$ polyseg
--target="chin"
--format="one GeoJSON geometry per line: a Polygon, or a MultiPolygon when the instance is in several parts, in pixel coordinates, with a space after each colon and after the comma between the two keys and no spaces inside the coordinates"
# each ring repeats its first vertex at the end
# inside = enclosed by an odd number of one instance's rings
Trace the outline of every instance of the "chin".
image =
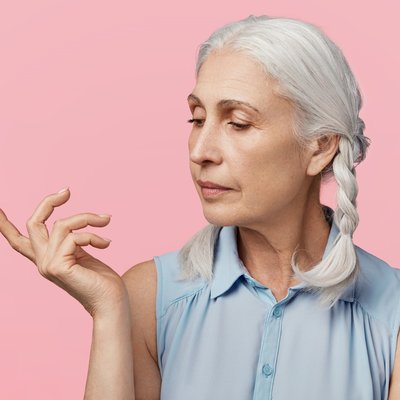
{"type": "Polygon", "coordinates": [[[255,219],[258,220],[257,216],[253,215],[247,209],[246,205],[240,201],[222,201],[222,199],[218,201],[206,200],[200,197],[204,218],[211,224],[221,226],[243,226],[255,219]]]}
{"type": "Polygon", "coordinates": [[[219,212],[215,210],[212,212],[207,212],[203,210],[203,214],[206,220],[211,224],[219,226],[231,226],[236,225],[239,223],[240,219],[237,215],[232,215],[232,213],[224,213],[223,211],[219,212]]]}
{"type": "Polygon", "coordinates": [[[206,220],[211,224],[219,226],[234,226],[246,228],[251,229],[256,229],[264,224],[262,221],[266,221],[265,213],[261,213],[246,211],[242,205],[242,207],[224,206],[219,207],[203,207],[203,214],[206,220]]]}

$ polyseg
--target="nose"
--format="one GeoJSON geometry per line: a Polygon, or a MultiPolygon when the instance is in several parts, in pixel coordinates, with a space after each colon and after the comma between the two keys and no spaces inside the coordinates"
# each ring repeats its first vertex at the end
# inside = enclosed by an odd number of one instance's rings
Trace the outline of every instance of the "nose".
{"type": "Polygon", "coordinates": [[[220,140],[220,133],[216,124],[208,124],[205,122],[202,127],[194,127],[190,135],[188,143],[190,160],[195,163],[201,165],[208,163],[220,164],[222,160],[222,154],[220,140]]]}

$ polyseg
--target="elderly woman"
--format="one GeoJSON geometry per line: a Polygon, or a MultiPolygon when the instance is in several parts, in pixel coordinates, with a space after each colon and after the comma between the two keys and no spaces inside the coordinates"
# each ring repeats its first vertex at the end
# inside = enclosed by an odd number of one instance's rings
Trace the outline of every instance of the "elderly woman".
{"type": "Polygon", "coordinates": [[[369,142],[363,134],[364,123],[358,115],[362,103],[357,83],[340,49],[315,26],[294,19],[250,16],[246,19],[222,26],[200,47],[196,69],[196,85],[188,97],[193,126],[189,140],[190,169],[208,224],[178,251],[166,253],[132,267],[122,277],[83,250],[81,246],[108,247],[109,241],[94,234],[74,231],[89,226],[105,226],[111,217],[86,213],[58,220],[49,235],[45,223],[55,207],[66,202],[71,194],[68,189],[45,197],[27,223],[29,237],[22,236],[14,225],[2,214],[1,231],[15,249],[35,262],[41,274],[63,288],[80,301],[93,318],[93,337],[85,399],[196,400],[246,400],[257,399],[358,400],[400,399],[400,350],[396,353],[400,319],[400,271],[352,243],[352,237],[359,220],[356,204],[357,188],[355,165],[364,159],[369,142]],[[338,183],[336,211],[320,203],[320,184],[333,175],[338,183]]]}

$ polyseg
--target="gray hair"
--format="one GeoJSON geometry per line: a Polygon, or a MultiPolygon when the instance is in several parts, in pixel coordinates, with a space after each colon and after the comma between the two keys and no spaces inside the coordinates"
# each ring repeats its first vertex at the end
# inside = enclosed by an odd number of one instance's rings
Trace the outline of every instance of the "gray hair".
{"type": "MultiPolygon", "coordinates": [[[[340,231],[328,254],[308,271],[300,270],[295,260],[296,250],[292,256],[291,264],[295,276],[304,283],[309,290],[318,292],[320,305],[332,307],[349,284],[353,282],[359,271],[359,264],[352,236],[359,222],[356,200],[358,190],[355,167],[365,158],[370,141],[364,134],[365,124],[359,116],[362,100],[359,88],[354,76],[341,50],[315,25],[294,19],[251,15],[245,19],[229,23],[214,32],[199,48],[196,69],[196,77],[202,65],[212,51],[227,48],[238,51],[253,58],[262,65],[267,75],[279,83],[279,94],[293,102],[295,113],[293,132],[299,143],[304,146],[317,137],[332,135],[340,135],[338,150],[332,160],[321,172],[322,183],[334,175],[337,185],[337,205],[333,218],[340,231]]],[[[208,224],[193,236],[179,251],[179,256],[183,280],[201,277],[209,281],[213,279],[213,265],[214,249],[220,226],[208,224]]]]}

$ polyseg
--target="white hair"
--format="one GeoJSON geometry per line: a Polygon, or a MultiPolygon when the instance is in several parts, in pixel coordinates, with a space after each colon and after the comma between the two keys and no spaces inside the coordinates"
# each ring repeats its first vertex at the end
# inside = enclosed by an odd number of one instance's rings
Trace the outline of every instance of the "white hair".
{"type": "MultiPolygon", "coordinates": [[[[320,305],[332,307],[346,288],[355,278],[360,269],[352,237],[359,222],[356,200],[358,190],[355,167],[364,159],[370,140],[363,133],[365,126],[358,114],[362,105],[362,99],[357,82],[341,50],[315,25],[294,19],[251,15],[245,19],[229,23],[214,32],[199,48],[196,69],[196,77],[202,65],[212,51],[225,48],[233,49],[253,58],[263,66],[266,74],[278,82],[280,95],[290,100],[294,104],[295,113],[293,133],[303,147],[318,136],[340,135],[338,150],[332,160],[321,172],[322,183],[334,175],[337,185],[337,205],[333,218],[340,231],[328,254],[310,269],[306,271],[300,270],[295,260],[296,250],[293,255],[291,262],[294,275],[306,284],[306,288],[319,294],[320,305]]],[[[198,232],[180,249],[179,254],[183,279],[193,279],[199,276],[210,281],[213,277],[213,262],[215,241],[221,226],[209,224],[198,232]]]]}

